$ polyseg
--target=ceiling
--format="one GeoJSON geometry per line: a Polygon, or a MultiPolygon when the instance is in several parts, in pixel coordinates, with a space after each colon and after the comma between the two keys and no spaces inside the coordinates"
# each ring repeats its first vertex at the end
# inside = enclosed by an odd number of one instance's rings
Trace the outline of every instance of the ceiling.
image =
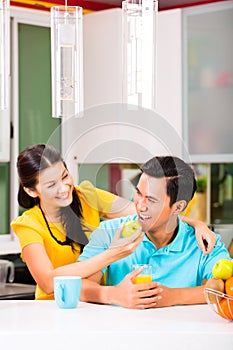
{"type": "MultiPolygon", "coordinates": [[[[116,7],[121,7],[122,0],[93,0],[95,1],[89,0],[67,0],[68,5],[73,6],[80,6],[84,8],[82,9],[93,11],[97,11],[111,8],[116,7]]],[[[46,1],[40,0],[15,0],[9,2],[13,6],[27,7],[36,9],[41,10],[49,10],[51,6],[60,5],[65,5],[65,0],[50,0],[46,1]]],[[[214,0],[172,0],[159,0],[159,10],[163,10],[182,7],[192,6],[211,3],[220,1],[214,0]]]]}
{"type": "MultiPolygon", "coordinates": [[[[159,6],[159,10],[163,10],[167,9],[176,8],[180,7],[197,5],[209,3],[213,2],[217,2],[217,0],[213,1],[205,0],[199,0],[201,1],[195,0],[158,0],[159,6]]],[[[104,3],[110,5],[116,5],[117,7],[121,7],[122,0],[95,0],[99,3],[104,3]]]]}

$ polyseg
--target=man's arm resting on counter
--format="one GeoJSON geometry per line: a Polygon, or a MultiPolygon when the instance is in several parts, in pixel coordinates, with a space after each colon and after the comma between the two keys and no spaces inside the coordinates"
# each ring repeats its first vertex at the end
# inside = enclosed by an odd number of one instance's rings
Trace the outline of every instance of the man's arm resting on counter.
{"type": "Polygon", "coordinates": [[[82,283],[82,287],[80,300],[86,302],[91,302],[105,304],[114,304],[114,287],[112,286],[103,286],[96,282],[89,279],[83,279],[82,283]]]}
{"type": "Polygon", "coordinates": [[[202,304],[206,303],[204,295],[204,290],[205,286],[192,287],[186,288],[170,288],[153,282],[145,287],[145,285],[136,285],[130,282],[130,273],[118,286],[101,286],[96,280],[83,279],[81,297],[81,301],[105,304],[116,304],[128,308],[138,308],[142,309],[147,308],[162,307],[178,305],[183,305],[202,304]]]}
{"type": "Polygon", "coordinates": [[[161,297],[160,295],[162,291],[160,284],[156,282],[152,282],[145,284],[133,284],[132,279],[140,272],[134,271],[127,275],[118,285],[114,286],[103,286],[98,283],[100,280],[102,273],[96,274],[91,277],[91,279],[83,279],[81,295],[81,301],[98,303],[105,304],[112,304],[119,305],[123,307],[135,309],[140,309],[151,308],[156,306],[157,302],[161,297]]]}
{"type": "Polygon", "coordinates": [[[161,294],[162,298],[157,303],[156,307],[162,307],[180,305],[205,304],[206,302],[204,294],[204,290],[205,286],[204,285],[195,287],[181,288],[169,288],[165,286],[162,285],[163,290],[161,294]]]}

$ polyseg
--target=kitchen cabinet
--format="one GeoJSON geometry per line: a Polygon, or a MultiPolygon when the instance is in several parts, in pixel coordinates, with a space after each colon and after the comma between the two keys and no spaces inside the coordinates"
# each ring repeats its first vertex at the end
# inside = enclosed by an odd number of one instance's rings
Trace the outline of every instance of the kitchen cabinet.
{"type": "Polygon", "coordinates": [[[10,110],[0,110],[0,162],[8,162],[10,159],[10,110]]]}
{"type": "MultiPolygon", "coordinates": [[[[50,28],[22,22],[18,24],[18,32],[16,33],[18,42],[18,73],[19,85],[18,89],[19,119],[19,151],[22,151],[26,146],[38,143],[51,143],[51,136],[55,130],[60,128],[60,119],[52,118],[51,109],[51,73],[50,50],[50,28]]],[[[58,131],[57,138],[53,138],[52,143],[55,147],[60,148],[60,135],[58,131]]]]}
{"type": "Polygon", "coordinates": [[[228,1],[206,6],[189,9],[183,11],[183,61],[183,115],[185,130],[185,138],[189,152],[193,161],[220,162],[233,162],[233,143],[232,139],[233,129],[232,115],[233,107],[233,43],[232,39],[233,27],[233,1],[228,1]]]}
{"type": "Polygon", "coordinates": [[[9,163],[10,159],[10,110],[1,110],[0,113],[0,194],[1,192],[0,201],[0,234],[5,234],[9,232],[9,171],[10,167],[9,163]]]}
{"type": "Polygon", "coordinates": [[[211,203],[210,208],[211,220],[211,224],[216,225],[229,224],[233,224],[233,215],[232,217],[233,209],[233,163],[223,163],[219,164],[217,163],[211,165],[211,203]]]}
{"type": "Polygon", "coordinates": [[[10,172],[9,170],[10,168],[9,163],[0,163],[0,194],[1,192],[0,201],[0,218],[1,216],[0,223],[0,234],[5,234],[9,232],[9,210],[10,206],[9,201],[10,184],[9,177],[10,172]]]}
{"type": "MultiPolygon", "coordinates": [[[[181,106],[179,102],[180,92],[174,87],[175,92],[172,118],[168,118],[169,114],[166,110],[168,103],[160,98],[161,102],[158,101],[158,107],[165,111],[163,114],[140,107],[122,105],[122,26],[121,19],[122,13],[121,9],[113,9],[89,14],[84,16],[84,104],[85,108],[84,113],[77,117],[64,120],[62,124],[62,150],[70,169],[74,174],[78,163],[143,163],[154,155],[171,153],[182,155],[182,137],[181,106]]],[[[173,61],[176,79],[181,78],[175,61],[173,61]]],[[[160,74],[159,80],[164,79],[160,74]]],[[[171,83],[168,88],[171,88],[171,83]]]]}
{"type": "Polygon", "coordinates": [[[233,43],[232,39],[233,25],[233,1],[223,1],[212,4],[187,8],[164,11],[159,11],[157,18],[156,60],[155,88],[156,110],[153,116],[145,114],[140,110],[143,121],[136,121],[137,127],[123,131],[114,128],[114,120],[122,124],[133,123],[133,119],[123,116],[120,110],[108,123],[112,126],[107,129],[103,127],[108,121],[104,115],[111,111],[106,105],[122,102],[122,42],[121,9],[101,11],[84,16],[84,80],[85,112],[81,119],[77,118],[73,121],[63,125],[63,148],[66,154],[70,148],[70,139],[77,150],[73,152],[72,157],[83,162],[100,162],[104,160],[101,152],[90,158],[85,155],[92,153],[95,146],[90,140],[90,135],[94,140],[97,134],[92,131],[97,128],[102,138],[100,142],[109,144],[109,138],[115,139],[116,132],[123,141],[128,134],[129,139],[140,127],[141,131],[128,147],[132,149],[133,161],[144,162],[152,150],[157,154],[171,153],[180,156],[190,163],[207,162],[233,162],[233,143],[232,139],[233,129],[232,117],[233,103],[233,43]],[[148,148],[150,152],[144,152],[136,146],[142,138],[145,142],[144,149],[148,148]],[[80,125],[87,121],[90,109],[93,115],[92,120],[87,122],[88,128],[84,130],[80,125]],[[168,129],[167,134],[160,130],[162,123],[168,129]],[[153,138],[152,142],[147,140],[151,131],[153,138]],[[144,126],[146,132],[142,132],[144,126]]]}
{"type": "Polygon", "coordinates": [[[52,144],[59,149],[61,146],[60,123],[60,119],[55,119],[51,117],[51,88],[50,55],[50,28],[49,13],[42,11],[36,11],[11,7],[11,52],[15,53],[11,57],[11,115],[7,112],[0,112],[0,161],[5,161],[10,160],[10,163],[0,163],[0,187],[2,195],[0,201],[0,213],[3,218],[0,223],[0,233],[8,235],[0,235],[0,251],[5,254],[9,252],[19,251],[18,243],[13,233],[9,236],[9,222],[18,215],[18,204],[17,200],[18,182],[16,163],[19,152],[27,146],[37,143],[48,143],[52,144]],[[9,153],[3,156],[2,140],[6,140],[4,149],[9,153]],[[10,141],[10,118],[12,123],[13,138],[10,141]]]}

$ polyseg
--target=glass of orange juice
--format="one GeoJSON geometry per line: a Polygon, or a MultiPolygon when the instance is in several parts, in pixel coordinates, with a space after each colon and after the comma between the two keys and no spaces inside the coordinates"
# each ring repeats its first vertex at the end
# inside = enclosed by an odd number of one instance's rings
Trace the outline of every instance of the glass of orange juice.
{"type": "Polygon", "coordinates": [[[135,284],[148,283],[152,282],[152,265],[146,264],[133,264],[131,267],[131,271],[133,271],[137,270],[142,267],[143,267],[143,269],[140,273],[140,274],[136,276],[133,280],[134,285],[135,284]]]}

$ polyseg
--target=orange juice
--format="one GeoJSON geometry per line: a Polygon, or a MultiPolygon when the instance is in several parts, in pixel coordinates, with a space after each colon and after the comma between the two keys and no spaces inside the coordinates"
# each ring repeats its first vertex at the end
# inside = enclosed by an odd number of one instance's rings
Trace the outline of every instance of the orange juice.
{"type": "Polygon", "coordinates": [[[143,275],[138,275],[133,279],[133,283],[136,284],[148,283],[152,282],[152,276],[150,275],[146,275],[147,274],[143,275]]]}

